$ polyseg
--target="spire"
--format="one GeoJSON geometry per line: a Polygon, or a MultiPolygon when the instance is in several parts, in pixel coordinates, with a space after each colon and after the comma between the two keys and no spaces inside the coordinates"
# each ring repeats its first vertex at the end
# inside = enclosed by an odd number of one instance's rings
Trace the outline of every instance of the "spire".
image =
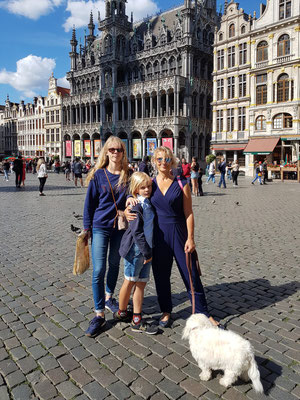
{"type": "Polygon", "coordinates": [[[73,25],[72,34],[72,38],[70,42],[71,46],[75,46],[75,49],[78,43],[76,39],[76,32],[75,25],[73,25]]]}
{"type": "Polygon", "coordinates": [[[93,14],[91,10],[90,17],[90,21],[88,25],[89,31],[89,36],[92,37],[94,36],[94,32],[95,26],[93,20],[93,14]]]}
{"type": "Polygon", "coordinates": [[[225,0],[224,7],[224,14],[226,14],[228,5],[228,0],[225,0]]]}

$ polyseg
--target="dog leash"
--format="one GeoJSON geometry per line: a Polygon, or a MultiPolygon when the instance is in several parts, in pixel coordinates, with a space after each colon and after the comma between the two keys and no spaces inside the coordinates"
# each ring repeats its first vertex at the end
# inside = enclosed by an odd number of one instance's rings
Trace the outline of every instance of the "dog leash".
{"type": "Polygon", "coordinates": [[[193,253],[186,253],[186,263],[189,276],[190,286],[191,290],[192,302],[192,314],[196,313],[195,312],[195,293],[192,276],[192,256],[193,254],[195,258],[197,271],[199,275],[199,277],[202,275],[199,262],[198,255],[196,251],[195,249],[193,253]]]}

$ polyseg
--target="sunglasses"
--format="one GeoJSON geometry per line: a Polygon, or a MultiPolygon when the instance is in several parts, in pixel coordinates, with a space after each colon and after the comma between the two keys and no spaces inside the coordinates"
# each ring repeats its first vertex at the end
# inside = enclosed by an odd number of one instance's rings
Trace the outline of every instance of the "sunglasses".
{"type": "Polygon", "coordinates": [[[123,148],[110,148],[107,150],[111,153],[116,153],[114,152],[121,153],[123,152],[123,148]]]}
{"type": "Polygon", "coordinates": [[[164,160],[167,164],[171,163],[172,159],[168,157],[166,158],[158,157],[160,158],[156,158],[156,160],[158,163],[162,163],[164,160]]]}

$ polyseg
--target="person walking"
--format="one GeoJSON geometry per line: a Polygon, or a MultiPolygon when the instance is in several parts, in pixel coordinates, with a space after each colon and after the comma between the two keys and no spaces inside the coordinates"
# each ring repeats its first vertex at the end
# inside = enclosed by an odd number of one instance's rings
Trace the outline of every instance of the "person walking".
{"type": "Polygon", "coordinates": [[[198,196],[198,187],[199,169],[199,165],[196,157],[192,157],[191,170],[191,179],[192,189],[192,193],[194,196],[198,196]]]}
{"type": "Polygon", "coordinates": [[[199,169],[198,185],[198,191],[200,196],[204,196],[202,185],[202,177],[204,173],[202,168],[199,169]]]}
{"type": "Polygon", "coordinates": [[[263,182],[264,185],[267,184],[268,176],[268,170],[267,163],[267,159],[265,159],[262,165],[263,182]]]}
{"type": "Polygon", "coordinates": [[[186,162],[186,159],[184,158],[182,158],[181,163],[182,172],[182,176],[187,180],[191,188],[191,164],[186,162]]]}
{"type": "Polygon", "coordinates": [[[13,166],[13,170],[15,173],[15,183],[17,188],[20,188],[22,180],[23,170],[23,164],[22,157],[20,154],[17,159],[14,160],[13,166]]]}
{"type": "Polygon", "coordinates": [[[66,161],[65,164],[65,179],[68,181],[70,181],[71,165],[69,161],[66,161]]]}
{"type": "Polygon", "coordinates": [[[254,184],[257,179],[259,180],[259,184],[262,185],[262,179],[261,181],[262,173],[262,168],[261,161],[259,161],[259,162],[255,164],[255,173],[256,173],[255,177],[251,183],[251,184],[255,185],[254,184]]]}
{"type": "Polygon", "coordinates": [[[153,229],[154,211],[149,200],[152,190],[152,180],[145,172],[135,172],[131,177],[130,182],[129,193],[139,201],[131,210],[136,213],[137,218],[129,222],[129,226],[122,239],[119,253],[124,259],[124,272],[125,278],[119,294],[119,310],[114,313],[114,320],[127,322],[132,316],[131,327],[132,331],[139,332],[144,332],[148,334],[156,334],[158,331],[158,327],[147,323],[142,318],[142,305],[144,297],[145,286],[149,280],[152,258],[153,238],[153,229]],[[134,288],[133,301],[133,315],[127,311],[128,302],[133,288],[134,288]]]}
{"type": "MultiPolygon", "coordinates": [[[[192,253],[192,275],[194,279],[195,309],[196,313],[202,313],[209,317],[213,324],[222,327],[209,313],[203,287],[197,270],[194,252],[195,248],[194,235],[194,219],[190,187],[186,179],[172,176],[172,169],[176,168],[176,159],[171,150],[167,147],[161,146],[156,149],[152,158],[152,163],[154,164],[158,174],[154,179],[152,183],[152,195],[150,199],[156,213],[153,235],[154,241],[152,265],[158,300],[162,315],[159,321],[159,325],[164,328],[169,327],[171,323],[172,302],[171,287],[171,274],[174,257],[191,301],[192,299],[188,270],[186,264],[186,253],[192,253]]],[[[126,216],[129,221],[135,217],[126,209],[126,216]]]]}
{"type": "Polygon", "coordinates": [[[3,166],[4,176],[5,181],[9,181],[9,177],[10,163],[9,164],[8,160],[6,160],[3,162],[3,166]]]}
{"type": "Polygon", "coordinates": [[[74,164],[74,171],[75,181],[75,185],[77,188],[77,182],[79,178],[81,186],[82,188],[83,186],[83,182],[82,173],[83,167],[81,162],[79,158],[76,158],[76,162],[74,164]]]}
{"type": "Polygon", "coordinates": [[[223,187],[226,188],[225,176],[226,172],[226,163],[225,158],[221,158],[221,161],[219,165],[218,164],[218,169],[219,169],[221,176],[220,174],[220,179],[218,187],[221,188],[221,187],[223,183],[223,187]]]}
{"type": "Polygon", "coordinates": [[[45,160],[42,156],[39,160],[38,159],[36,170],[37,168],[37,176],[39,180],[40,183],[39,188],[39,195],[41,196],[45,196],[45,194],[43,192],[46,181],[48,176],[47,174],[47,170],[45,160]]]}
{"type": "Polygon", "coordinates": [[[208,173],[208,177],[206,183],[207,185],[211,179],[214,184],[215,182],[215,161],[213,161],[209,164],[208,173]]]}
{"type": "Polygon", "coordinates": [[[22,167],[22,186],[25,186],[26,172],[26,163],[24,159],[22,167]]]}
{"type": "Polygon", "coordinates": [[[239,168],[239,161],[237,160],[235,160],[232,165],[232,175],[233,185],[234,187],[238,186],[238,182],[239,168]]]}
{"type": "Polygon", "coordinates": [[[93,296],[96,315],[90,322],[86,335],[90,337],[96,337],[101,331],[106,322],[104,310],[107,309],[114,313],[119,310],[119,306],[113,296],[118,277],[120,260],[119,249],[124,230],[118,230],[118,215],[122,213],[125,209],[126,198],[128,183],[128,163],[124,141],[112,135],[105,143],[102,148],[96,164],[90,171],[87,177],[86,183],[88,186],[84,207],[83,220],[84,229],[92,239],[91,245],[93,269],[92,284],[93,296]],[[109,265],[106,280],[106,285],[104,289],[108,248],[109,249],[108,260],[109,265]]]}

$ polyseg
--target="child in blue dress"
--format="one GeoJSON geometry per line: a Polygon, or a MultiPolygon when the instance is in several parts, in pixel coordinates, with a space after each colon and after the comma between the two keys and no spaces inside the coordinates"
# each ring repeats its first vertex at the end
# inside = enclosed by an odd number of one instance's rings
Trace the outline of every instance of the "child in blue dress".
{"type": "Polygon", "coordinates": [[[146,173],[140,172],[135,172],[131,177],[129,190],[131,195],[139,201],[132,209],[132,212],[136,213],[137,218],[129,222],[129,226],[122,239],[119,252],[124,259],[124,272],[125,278],[119,294],[119,310],[114,313],[114,320],[127,322],[132,316],[131,329],[137,332],[144,332],[148,334],[156,334],[158,330],[157,326],[150,325],[142,319],[142,306],[145,286],[149,279],[152,259],[153,237],[153,222],[155,214],[149,200],[152,190],[152,180],[146,173]],[[134,288],[133,301],[133,316],[127,310],[129,300],[133,288],[134,288]]]}

